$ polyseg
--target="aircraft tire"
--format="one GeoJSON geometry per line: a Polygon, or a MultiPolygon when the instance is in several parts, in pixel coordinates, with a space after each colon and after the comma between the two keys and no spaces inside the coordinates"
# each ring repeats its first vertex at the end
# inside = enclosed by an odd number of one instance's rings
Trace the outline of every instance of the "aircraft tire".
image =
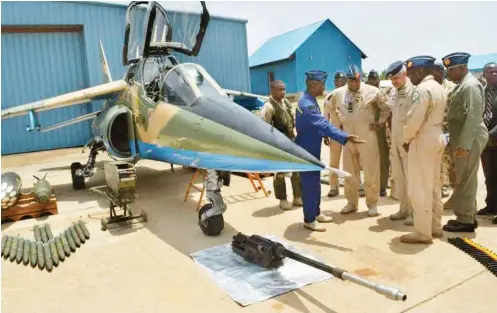
{"type": "Polygon", "coordinates": [[[208,236],[216,236],[220,234],[224,228],[224,219],[222,214],[209,217],[203,222],[201,222],[201,217],[204,212],[212,208],[212,204],[208,204],[204,205],[199,211],[198,216],[199,221],[199,225],[203,233],[208,236]]]}
{"type": "Polygon", "coordinates": [[[85,189],[85,184],[84,177],[76,175],[76,171],[79,169],[82,169],[83,166],[79,162],[75,162],[71,164],[71,168],[72,184],[74,190],[78,190],[85,189]]]}

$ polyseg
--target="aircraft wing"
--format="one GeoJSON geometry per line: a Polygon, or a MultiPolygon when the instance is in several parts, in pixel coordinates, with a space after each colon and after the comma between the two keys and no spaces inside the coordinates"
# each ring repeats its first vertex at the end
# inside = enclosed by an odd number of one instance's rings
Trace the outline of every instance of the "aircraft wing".
{"type": "Polygon", "coordinates": [[[267,96],[259,95],[245,92],[235,91],[236,90],[223,89],[224,92],[229,95],[243,97],[248,97],[259,98],[262,100],[266,100],[270,98],[267,96]]]}
{"type": "Polygon", "coordinates": [[[1,111],[1,118],[4,119],[19,116],[26,115],[32,112],[38,112],[60,108],[88,102],[95,100],[100,100],[114,97],[127,88],[127,84],[123,79],[118,81],[114,81],[88,88],[72,92],[46,99],[9,108],[1,111]]]}
{"type": "Polygon", "coordinates": [[[262,109],[264,102],[270,98],[268,96],[264,96],[245,92],[235,91],[236,90],[223,89],[223,92],[230,96],[234,102],[251,111],[258,110],[262,109]]]}

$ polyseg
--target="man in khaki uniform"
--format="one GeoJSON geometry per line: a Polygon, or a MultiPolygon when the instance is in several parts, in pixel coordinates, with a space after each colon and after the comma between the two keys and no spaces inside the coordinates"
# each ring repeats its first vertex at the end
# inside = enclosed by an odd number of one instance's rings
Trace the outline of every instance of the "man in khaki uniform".
{"type": "MultiPolygon", "coordinates": [[[[442,198],[449,196],[449,192],[448,188],[452,185],[454,185],[454,179],[455,177],[454,168],[450,152],[450,147],[451,146],[447,145],[444,151],[442,159],[441,173],[442,187],[442,198]]],[[[449,102],[449,98],[456,85],[443,77],[446,75],[444,67],[441,62],[435,62],[435,66],[432,74],[437,82],[442,85],[447,99],[447,103],[449,102]]],[[[447,121],[447,113],[448,107],[447,105],[444,118],[443,129],[444,134],[448,134],[447,121]]]]}
{"type": "Polygon", "coordinates": [[[446,231],[457,232],[473,232],[477,226],[475,217],[477,208],[476,198],[480,157],[488,141],[489,135],[483,119],[484,107],[484,92],[482,84],[468,71],[467,65],[470,55],[466,53],[454,53],[441,58],[448,71],[447,74],[449,79],[458,85],[454,91],[448,110],[447,116],[451,150],[454,162],[456,175],[456,184],[454,192],[449,200],[457,219],[451,220],[442,228],[446,231]]]}
{"type": "MultiPolygon", "coordinates": [[[[272,125],[279,131],[294,141],[295,136],[294,131],[295,122],[291,110],[291,104],[285,97],[285,93],[286,89],[285,84],[281,81],[278,80],[271,83],[271,95],[268,100],[264,104],[260,114],[263,120],[272,125]]],[[[285,173],[278,173],[274,176],[273,185],[276,199],[280,200],[280,208],[287,211],[293,207],[288,201],[286,191],[285,173]]],[[[301,189],[299,176],[299,172],[293,172],[291,178],[293,193],[293,205],[301,207],[303,205],[301,195],[301,189]]]]}
{"type": "Polygon", "coordinates": [[[421,243],[432,243],[432,237],[443,237],[441,221],[443,210],[443,205],[441,197],[441,191],[440,170],[443,151],[447,143],[442,131],[442,126],[446,105],[445,93],[441,85],[436,82],[431,74],[433,70],[435,58],[428,56],[420,56],[409,59],[406,63],[409,78],[416,87],[411,98],[411,108],[408,113],[407,123],[403,128],[403,140],[404,148],[408,153],[408,194],[414,210],[414,232],[400,237],[401,242],[412,244],[421,243]]]}
{"type": "Polygon", "coordinates": [[[386,72],[387,77],[390,79],[394,87],[390,93],[392,114],[391,127],[391,144],[392,166],[392,174],[396,188],[396,195],[400,202],[399,209],[397,213],[390,215],[390,220],[404,220],[404,224],[411,226],[413,225],[413,216],[412,218],[413,209],[408,196],[408,187],[407,183],[408,177],[408,160],[407,153],[403,147],[403,127],[406,126],[408,113],[411,107],[411,100],[414,89],[415,88],[408,77],[406,67],[402,61],[396,61],[389,66],[386,72]]]}
{"type": "MultiPolygon", "coordinates": [[[[340,168],[340,162],[342,151],[342,145],[334,140],[325,140],[325,144],[328,143],[330,150],[330,167],[336,168],[340,168]]],[[[325,116],[328,121],[336,127],[342,129],[340,122],[336,113],[336,108],[330,103],[331,93],[330,93],[325,97],[324,108],[325,116]]],[[[328,193],[328,197],[336,197],[339,193],[339,185],[338,176],[334,173],[330,173],[329,177],[329,181],[330,189],[328,193]]],[[[341,71],[336,71],[334,78],[334,84],[336,89],[332,92],[335,92],[339,88],[346,85],[346,81],[345,72],[341,71]]]]}
{"type": "Polygon", "coordinates": [[[343,159],[344,170],[350,173],[351,177],[345,177],[345,196],[348,203],[341,211],[342,215],[358,211],[358,189],[360,185],[360,175],[361,165],[364,172],[365,190],[369,216],[378,216],[377,203],[379,198],[380,180],[380,165],[378,144],[376,131],[385,124],[390,114],[389,97],[378,88],[362,83],[360,71],[355,65],[350,65],[347,74],[347,87],[338,89],[332,96],[330,100],[337,109],[337,114],[345,132],[357,134],[360,138],[366,140],[365,144],[360,145],[346,144],[344,148],[343,159]],[[375,122],[375,106],[380,107],[380,116],[379,121],[375,122]]]}

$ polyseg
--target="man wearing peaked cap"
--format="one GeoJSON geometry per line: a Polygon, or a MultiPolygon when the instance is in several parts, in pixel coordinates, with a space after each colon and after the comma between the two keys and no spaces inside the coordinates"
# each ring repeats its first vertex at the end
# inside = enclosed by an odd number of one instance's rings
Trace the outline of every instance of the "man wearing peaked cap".
{"type": "MultiPolygon", "coordinates": [[[[320,71],[310,71],[306,73],[306,90],[302,98],[299,100],[296,115],[296,122],[297,136],[295,142],[301,146],[315,157],[320,159],[321,153],[322,140],[325,136],[336,141],[343,145],[347,143],[359,144],[365,142],[356,136],[348,134],[335,127],[327,121],[321,113],[316,97],[320,96],[323,94],[327,73],[320,71]]],[[[325,231],[326,229],[318,223],[332,222],[332,218],[321,214],[320,209],[321,188],[320,179],[320,171],[315,172],[304,172],[300,173],[304,215],[304,227],[316,231],[325,231]]]]}
{"type": "MultiPolygon", "coordinates": [[[[389,158],[390,144],[390,137],[387,133],[387,127],[383,126],[377,130],[377,134],[380,157],[380,196],[382,197],[386,196],[386,190],[388,186],[388,182],[390,174],[390,162],[389,158]]],[[[374,86],[378,88],[380,87],[380,77],[377,71],[373,69],[369,72],[368,77],[366,84],[374,86]]],[[[377,106],[375,109],[375,122],[379,121],[380,111],[377,106]]]]}
{"type": "Polygon", "coordinates": [[[385,124],[390,114],[389,97],[378,88],[362,83],[359,69],[354,65],[350,65],[347,70],[347,87],[339,88],[330,100],[333,106],[337,108],[337,114],[345,132],[354,132],[361,138],[366,140],[366,144],[362,145],[347,144],[344,148],[343,155],[343,162],[344,170],[350,173],[351,177],[345,177],[345,196],[348,203],[341,211],[342,214],[357,212],[359,205],[359,197],[358,190],[361,182],[360,173],[361,165],[364,172],[364,177],[366,196],[366,202],[369,216],[378,216],[377,203],[379,199],[380,183],[380,162],[377,135],[376,131],[385,124]],[[380,119],[375,123],[375,109],[378,105],[380,109],[380,119]]]}
{"type": "Polygon", "coordinates": [[[470,54],[457,51],[442,58],[443,63],[447,70],[448,79],[459,85],[454,90],[448,109],[447,116],[451,150],[454,162],[457,184],[451,197],[447,202],[446,206],[452,208],[456,216],[456,220],[451,220],[442,228],[446,231],[455,232],[473,232],[477,226],[475,218],[476,212],[476,197],[480,157],[487,143],[489,135],[483,119],[484,111],[484,92],[482,84],[468,71],[467,65],[470,54]]]}
{"type": "MultiPolygon", "coordinates": [[[[330,99],[339,87],[343,87],[346,83],[346,77],[345,72],[341,71],[337,71],[334,76],[334,80],[335,90],[326,95],[324,103],[324,111],[326,119],[332,124],[336,127],[341,129],[342,127],[336,113],[336,108],[330,103],[330,99]]],[[[335,141],[331,141],[330,142],[328,138],[324,138],[324,143],[329,146],[330,156],[330,162],[329,166],[335,168],[339,168],[342,151],[342,145],[335,141]]],[[[329,183],[330,189],[328,193],[328,197],[333,197],[339,195],[339,185],[338,176],[334,173],[330,173],[329,178],[329,183]]]]}
{"type": "Polygon", "coordinates": [[[432,237],[443,237],[441,220],[443,211],[443,206],[441,196],[441,190],[440,171],[442,155],[446,144],[441,125],[443,121],[446,104],[446,99],[443,89],[440,84],[436,82],[431,74],[433,70],[435,57],[427,56],[417,56],[406,61],[407,73],[411,81],[416,87],[411,98],[411,107],[407,115],[407,122],[403,128],[402,137],[403,146],[408,153],[408,183],[408,193],[414,212],[414,232],[401,236],[401,242],[412,244],[421,243],[432,243],[432,237]]]}
{"type": "Polygon", "coordinates": [[[407,71],[406,67],[402,61],[396,61],[390,65],[386,71],[387,77],[391,80],[393,87],[390,94],[392,115],[391,126],[391,144],[392,166],[392,174],[396,190],[396,195],[399,200],[399,211],[389,216],[391,220],[404,220],[404,225],[413,226],[413,209],[408,194],[408,187],[407,183],[408,175],[408,155],[402,146],[403,142],[402,134],[404,125],[406,125],[408,113],[411,107],[411,99],[415,88],[407,76],[407,71]]]}

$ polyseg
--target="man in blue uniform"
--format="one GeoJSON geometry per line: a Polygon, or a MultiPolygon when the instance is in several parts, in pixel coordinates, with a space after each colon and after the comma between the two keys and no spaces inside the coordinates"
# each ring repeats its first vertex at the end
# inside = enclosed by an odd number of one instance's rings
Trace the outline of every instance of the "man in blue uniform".
{"type": "MultiPolygon", "coordinates": [[[[316,97],[321,96],[324,90],[326,81],[328,74],[321,71],[310,71],[306,73],[306,90],[303,96],[299,101],[296,113],[296,124],[297,136],[295,142],[301,146],[315,157],[320,159],[322,143],[323,138],[327,137],[344,145],[349,142],[352,144],[364,143],[364,140],[359,140],[357,136],[347,134],[329,123],[321,113],[316,97]]],[[[304,227],[316,231],[324,231],[326,230],[320,223],[332,222],[332,218],[321,214],[320,210],[321,188],[319,171],[301,172],[300,174],[304,215],[304,227]]]]}

